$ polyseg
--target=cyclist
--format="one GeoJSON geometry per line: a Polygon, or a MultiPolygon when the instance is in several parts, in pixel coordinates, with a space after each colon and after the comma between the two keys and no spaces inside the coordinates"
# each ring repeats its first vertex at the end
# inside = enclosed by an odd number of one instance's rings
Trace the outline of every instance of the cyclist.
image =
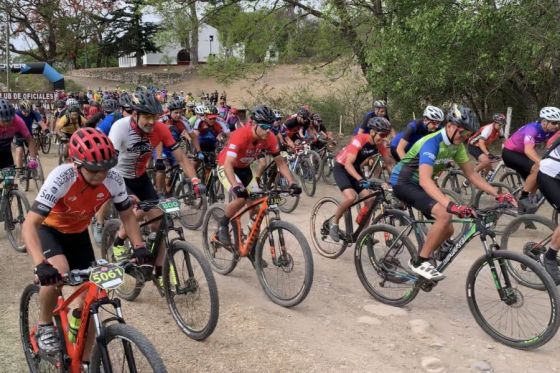
{"type": "MultiPolygon", "coordinates": [[[[41,285],[39,293],[40,311],[36,338],[40,349],[48,354],[58,351],[61,347],[58,337],[59,333],[53,325],[52,312],[56,304],[57,294],[56,284],[61,280],[60,275],[74,269],[87,269],[95,259],[87,228],[90,221],[95,212],[105,201],[112,200],[120,214],[121,218],[135,248],[133,257],[138,259],[141,264],[149,258],[150,253],[143,244],[138,224],[132,211],[132,203],[126,192],[122,177],[114,170],[109,170],[116,164],[117,158],[115,150],[106,135],[91,128],[83,128],[75,132],[69,141],[69,154],[75,164],[64,164],[57,167],[49,174],[24,222],[22,229],[25,244],[34,266],[34,271],[41,285]]],[[[83,298],[77,300],[77,309],[83,308],[83,298]]]]}
{"type": "MultiPolygon", "coordinates": [[[[158,200],[158,196],[151,181],[146,172],[147,163],[152,154],[153,149],[161,144],[168,147],[197,193],[203,193],[204,186],[196,176],[195,169],[173,137],[168,127],[157,120],[163,112],[162,106],[151,92],[137,91],[132,96],[132,107],[134,114],[119,120],[112,125],[109,136],[118,154],[118,162],[114,169],[122,175],[128,191],[141,201],[153,201],[158,200]]],[[[124,243],[126,233],[121,226],[114,243],[113,252],[117,260],[124,257],[128,256],[128,250],[124,243]]],[[[165,250],[160,249],[155,262],[156,277],[161,278],[162,263],[165,250]]],[[[152,209],[146,212],[147,219],[152,219],[162,215],[158,209],[152,209]]],[[[151,226],[154,231],[159,228],[159,221],[151,226]]],[[[144,213],[139,212],[139,219],[144,213]]]]}
{"type": "Polygon", "coordinates": [[[311,120],[311,113],[305,107],[301,107],[296,114],[291,115],[284,121],[283,128],[284,129],[283,134],[284,140],[287,146],[291,148],[295,148],[295,142],[303,137],[303,131],[309,127],[311,120]]]}
{"type": "Polygon", "coordinates": [[[119,111],[119,105],[118,101],[112,98],[104,99],[101,105],[102,110],[101,114],[96,115],[87,121],[85,125],[87,127],[94,127],[99,130],[108,135],[111,127],[114,122],[122,117],[121,113],[119,111]]]}
{"type": "MultiPolygon", "coordinates": [[[[560,187],[560,140],[557,139],[552,143],[540,162],[539,169],[537,176],[537,184],[539,189],[548,202],[558,211],[560,211],[560,195],[558,191],[560,187]]],[[[541,261],[547,271],[551,276],[557,285],[560,285],[560,272],[557,261],[558,251],[560,247],[560,227],[556,226],[551,238],[550,246],[546,252],[542,254],[541,261]]]]}
{"type": "Polygon", "coordinates": [[[468,151],[478,162],[475,168],[475,172],[479,172],[483,170],[489,171],[493,170],[492,161],[497,160],[498,157],[490,153],[488,147],[497,140],[502,137],[502,128],[506,123],[506,117],[503,113],[498,113],[493,116],[493,122],[481,127],[468,141],[468,151]]]}
{"type": "Polygon", "coordinates": [[[219,118],[217,107],[209,106],[206,109],[203,119],[197,122],[194,127],[194,134],[197,139],[200,148],[195,150],[198,152],[215,152],[217,143],[219,140],[224,139],[230,131],[227,125],[222,118],[219,118]]]}
{"type": "Polygon", "coordinates": [[[125,92],[124,92],[120,94],[119,99],[119,106],[120,106],[122,110],[121,111],[122,117],[127,117],[133,114],[133,112],[131,98],[129,94],[125,92]]]}
{"type": "Polygon", "coordinates": [[[373,111],[367,112],[360,126],[355,128],[353,134],[355,135],[368,132],[369,128],[368,124],[370,119],[374,117],[385,117],[388,121],[389,119],[387,112],[387,103],[383,100],[375,100],[373,103],[373,111]]]}
{"type": "Polygon", "coordinates": [[[10,102],[4,99],[0,99],[0,168],[14,167],[14,161],[12,156],[11,145],[13,139],[17,136],[27,142],[27,146],[29,147],[30,159],[27,166],[32,169],[36,169],[38,165],[36,159],[37,153],[37,149],[30,133],[24,121],[17,115],[13,106],[10,102]]]}
{"type": "Polygon", "coordinates": [[[408,123],[405,129],[397,134],[390,143],[390,150],[391,154],[396,161],[400,161],[415,143],[424,136],[437,130],[444,120],[444,114],[442,110],[435,106],[428,105],[423,112],[423,118],[419,120],[414,120],[408,123]]]}
{"type": "MultiPolygon", "coordinates": [[[[16,111],[16,115],[24,121],[29,133],[32,134],[33,122],[37,122],[47,133],[48,129],[46,124],[39,113],[33,110],[33,104],[28,100],[22,100],[19,104],[19,109],[16,111]]],[[[24,157],[24,147],[27,142],[26,139],[16,134],[14,141],[16,146],[15,153],[15,166],[20,177],[23,175],[21,169],[23,165],[24,157]]],[[[29,161],[30,168],[34,169],[39,167],[34,155],[29,161]]],[[[34,147],[38,147],[36,143],[34,147]]]]}
{"type": "Polygon", "coordinates": [[[475,132],[479,129],[479,123],[475,114],[470,108],[454,105],[447,116],[445,126],[440,130],[424,137],[415,143],[402,160],[395,166],[390,179],[395,195],[401,200],[417,209],[429,218],[433,217],[435,221],[428,231],[425,242],[419,253],[418,257],[411,259],[409,266],[413,272],[429,280],[442,280],[445,276],[430,263],[429,259],[433,251],[453,235],[453,226],[451,222],[451,214],[464,218],[474,215],[473,209],[465,205],[458,205],[442,192],[432,178],[445,168],[445,164],[451,160],[455,161],[461,168],[468,180],[476,187],[497,198],[499,202],[508,202],[515,205],[515,200],[509,193],[501,194],[477,173],[474,172],[474,166],[470,161],[463,143],[475,132]]]}
{"type": "Polygon", "coordinates": [[[227,112],[226,122],[230,131],[231,132],[232,132],[239,128],[242,124],[240,119],[238,115],[238,111],[237,108],[233,107],[227,112]]]}
{"type": "MultiPolygon", "coordinates": [[[[340,233],[338,224],[340,219],[344,213],[352,204],[355,200],[357,196],[364,197],[372,193],[368,190],[369,182],[362,176],[360,165],[372,156],[378,153],[386,152],[386,148],[382,143],[384,138],[388,136],[392,129],[391,124],[385,117],[372,117],[368,123],[368,133],[362,133],[354,136],[346,146],[337,154],[333,174],[335,181],[343,196],[343,199],[330,223],[329,232],[329,236],[336,242],[340,242],[340,233]]],[[[366,201],[366,205],[360,214],[363,214],[367,209],[371,207],[374,201],[371,198],[366,201]]],[[[358,216],[358,220],[362,219],[358,216]]]]}
{"type": "Polygon", "coordinates": [[[535,149],[535,146],[546,141],[558,130],[560,122],[560,109],[553,107],[543,107],[540,112],[540,119],[525,125],[512,134],[505,142],[502,152],[502,158],[506,166],[518,172],[525,181],[521,195],[519,199],[519,213],[533,213],[537,208],[537,204],[529,197],[529,193],[534,194],[537,189],[536,179],[539,168],[540,158],[535,149]]]}
{"type": "Polygon", "coordinates": [[[85,125],[87,120],[82,116],[79,105],[72,105],[66,109],[65,114],[59,118],[56,124],[55,131],[66,137],[70,137],[77,129],[85,125]]]}
{"type": "MultiPolygon", "coordinates": [[[[280,173],[288,181],[290,190],[295,194],[301,193],[301,189],[294,181],[285,160],[280,154],[280,150],[277,139],[271,131],[275,118],[273,111],[265,105],[255,106],[251,113],[252,125],[241,128],[233,132],[227,143],[218,156],[218,176],[225,190],[234,195],[235,199],[226,206],[224,218],[220,222],[220,226],[218,230],[218,240],[225,245],[230,245],[229,226],[230,218],[234,216],[245,204],[249,194],[246,188],[251,182],[253,178],[250,166],[262,153],[267,152],[273,156],[280,173]]],[[[254,262],[254,258],[250,255],[250,259],[254,262]]]]}
{"type": "Polygon", "coordinates": [[[190,121],[191,128],[195,128],[198,123],[203,120],[206,111],[206,107],[204,105],[200,104],[201,105],[196,105],[194,108],[194,114],[196,114],[189,118],[189,123],[190,121]]]}

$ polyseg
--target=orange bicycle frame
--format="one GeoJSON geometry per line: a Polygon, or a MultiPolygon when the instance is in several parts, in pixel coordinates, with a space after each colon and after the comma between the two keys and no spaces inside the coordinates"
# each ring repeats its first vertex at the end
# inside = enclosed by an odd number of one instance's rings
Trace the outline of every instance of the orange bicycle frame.
{"type": "Polygon", "coordinates": [[[268,209],[268,196],[263,196],[246,205],[241,211],[234,215],[231,219],[234,223],[237,229],[237,235],[236,239],[239,249],[238,249],[241,256],[247,256],[252,247],[255,240],[258,239],[259,229],[266,214],[266,210],[268,209]],[[252,210],[256,205],[260,205],[254,221],[249,232],[245,243],[243,243],[242,238],[241,222],[240,218],[248,211],[252,210]]]}

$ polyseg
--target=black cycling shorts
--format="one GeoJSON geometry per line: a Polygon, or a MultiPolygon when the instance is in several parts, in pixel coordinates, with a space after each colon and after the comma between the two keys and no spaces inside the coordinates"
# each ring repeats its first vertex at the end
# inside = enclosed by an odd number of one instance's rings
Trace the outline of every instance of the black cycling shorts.
{"type": "Polygon", "coordinates": [[[359,186],[359,182],[347,172],[345,168],[340,163],[336,162],[333,171],[333,176],[338,187],[342,191],[348,189],[352,189],[359,194],[363,189],[359,186]]]}
{"type": "Polygon", "coordinates": [[[17,134],[16,134],[14,138],[14,142],[17,148],[18,147],[23,147],[27,145],[27,143],[26,139],[17,134]]]}
{"type": "Polygon", "coordinates": [[[557,192],[560,190],[560,179],[554,178],[539,171],[537,177],[537,184],[539,189],[548,202],[558,211],[560,211],[560,193],[557,192]]]}
{"type": "Polygon", "coordinates": [[[78,233],[63,233],[51,227],[42,224],[39,228],[38,233],[45,257],[50,258],[57,255],[64,255],[68,262],[70,270],[77,269],[88,269],[95,260],[95,257],[88,230],[78,233]]]}
{"type": "Polygon", "coordinates": [[[390,147],[390,152],[392,156],[395,160],[395,161],[399,162],[400,161],[400,157],[397,152],[396,147],[390,147]]]}
{"type": "Polygon", "coordinates": [[[0,151],[0,169],[10,167],[14,167],[14,161],[12,155],[11,149],[6,149],[8,150],[4,150],[0,151]]]}
{"type": "Polygon", "coordinates": [[[504,148],[502,151],[502,159],[505,165],[510,168],[514,170],[520,174],[524,180],[528,177],[534,164],[535,163],[524,154],[520,153],[504,148]]]}
{"type": "Polygon", "coordinates": [[[146,173],[137,178],[133,179],[123,178],[129,195],[134,195],[141,201],[153,201],[158,200],[158,195],[150,179],[146,173]]]}
{"type": "Polygon", "coordinates": [[[243,168],[234,168],[234,173],[239,179],[246,188],[251,182],[253,178],[253,175],[250,167],[247,167],[243,168]]]}
{"type": "Polygon", "coordinates": [[[431,214],[433,207],[438,203],[424,191],[421,186],[410,182],[399,182],[395,185],[393,185],[393,191],[396,197],[403,202],[413,207],[421,212],[429,219],[433,219],[431,214]]]}
{"type": "Polygon", "coordinates": [[[471,155],[477,160],[479,159],[480,155],[484,154],[480,148],[471,144],[469,144],[468,147],[468,151],[470,155],[471,155]]]}

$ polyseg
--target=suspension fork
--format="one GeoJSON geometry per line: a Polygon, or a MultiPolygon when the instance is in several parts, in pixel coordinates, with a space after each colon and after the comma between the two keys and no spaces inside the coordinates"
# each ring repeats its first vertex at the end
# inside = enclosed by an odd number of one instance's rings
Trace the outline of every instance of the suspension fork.
{"type": "MultiPolygon", "coordinates": [[[[275,244],[270,223],[277,220],[280,220],[280,215],[277,210],[273,210],[275,217],[270,220],[267,212],[266,217],[268,239],[270,247],[271,256],[275,264],[278,263],[275,244]]],[[[286,252],[285,243],[282,230],[280,228],[278,231],[280,247],[281,256],[284,256],[286,252]]]]}

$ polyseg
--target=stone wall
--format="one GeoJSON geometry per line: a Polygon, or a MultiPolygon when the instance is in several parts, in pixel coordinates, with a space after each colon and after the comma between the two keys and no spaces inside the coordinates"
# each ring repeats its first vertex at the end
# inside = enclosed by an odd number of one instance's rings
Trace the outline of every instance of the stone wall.
{"type": "Polygon", "coordinates": [[[148,85],[152,84],[156,86],[166,86],[178,83],[184,79],[185,75],[189,74],[191,71],[187,66],[184,69],[165,72],[150,71],[146,69],[132,69],[110,68],[85,69],[73,70],[68,73],[68,75],[73,76],[116,81],[124,84],[143,85],[148,85]]]}

